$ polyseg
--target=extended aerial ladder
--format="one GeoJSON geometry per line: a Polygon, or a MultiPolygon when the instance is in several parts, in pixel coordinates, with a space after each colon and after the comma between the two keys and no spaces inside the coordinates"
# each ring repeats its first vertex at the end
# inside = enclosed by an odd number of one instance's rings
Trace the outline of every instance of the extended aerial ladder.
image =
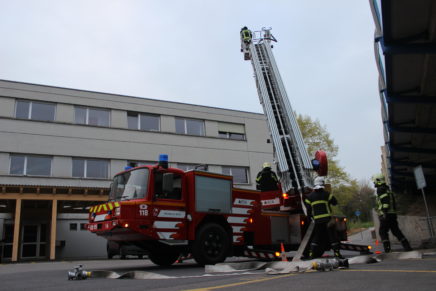
{"type": "MultiPolygon", "coordinates": [[[[259,98],[265,114],[273,142],[274,156],[281,182],[283,191],[292,195],[299,195],[303,201],[303,195],[313,188],[314,169],[319,176],[327,176],[327,160],[326,153],[320,150],[315,153],[315,159],[310,161],[300,129],[290,103],[272,52],[272,41],[277,42],[271,32],[271,28],[264,28],[260,31],[251,32],[246,30],[244,35],[245,26],[241,32],[241,51],[244,55],[244,60],[250,60],[254,70],[259,98]]],[[[315,223],[311,222],[293,260],[299,260],[310,238],[315,223]]],[[[370,251],[367,246],[356,245],[341,242],[341,249],[360,251],[366,253],[370,251]]],[[[301,207],[306,215],[306,209],[302,200],[301,207]]],[[[336,218],[336,224],[341,223],[336,218]]]]}
{"type": "Polygon", "coordinates": [[[278,167],[278,172],[281,179],[282,187],[284,192],[294,194],[300,194],[304,193],[305,189],[313,187],[313,180],[312,173],[314,168],[308,155],[300,129],[290,103],[277,66],[271,49],[272,45],[271,42],[276,40],[271,33],[269,28],[263,28],[262,31],[256,31],[251,39],[244,38],[241,34],[241,52],[244,52],[244,60],[251,60],[254,71],[259,98],[266,116],[273,144],[275,161],[278,167]]]}

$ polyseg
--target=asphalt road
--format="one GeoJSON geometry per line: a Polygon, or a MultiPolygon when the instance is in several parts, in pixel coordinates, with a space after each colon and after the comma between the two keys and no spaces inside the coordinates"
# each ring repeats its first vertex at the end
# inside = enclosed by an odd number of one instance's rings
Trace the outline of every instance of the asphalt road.
{"type": "Polygon", "coordinates": [[[431,252],[421,259],[413,259],[401,260],[393,259],[371,264],[354,264],[348,269],[325,272],[311,271],[300,273],[292,273],[281,275],[267,275],[264,270],[237,271],[225,273],[205,273],[205,269],[198,266],[191,260],[166,268],[157,267],[147,260],[132,259],[124,260],[107,260],[63,262],[50,262],[7,264],[0,265],[0,290],[236,290],[240,291],[245,290],[286,290],[299,288],[294,290],[379,290],[435,290],[436,278],[436,252],[431,252]],[[83,263],[85,270],[110,270],[122,273],[134,270],[139,271],[149,279],[121,279],[91,278],[79,281],[68,281],[67,272],[79,263],[83,263]]]}
{"type": "MultiPolygon", "coordinates": [[[[343,269],[326,272],[310,271],[277,275],[267,275],[264,269],[256,270],[234,271],[223,273],[206,273],[205,268],[199,266],[192,260],[187,260],[167,268],[155,266],[147,259],[128,259],[68,261],[23,263],[11,264],[0,264],[0,290],[118,290],[248,290],[252,291],[263,290],[314,290],[319,291],[338,290],[397,290],[401,291],[418,290],[435,290],[436,280],[436,251],[425,250],[422,259],[412,259],[400,260],[396,258],[388,258],[380,262],[370,264],[366,263],[352,264],[349,269],[343,269]],[[67,272],[79,264],[83,264],[84,269],[97,274],[96,270],[114,271],[120,274],[137,270],[143,279],[124,279],[90,278],[86,280],[74,281],[68,281],[67,272]]],[[[371,244],[377,249],[382,247],[376,246],[368,231],[350,238],[354,243],[371,244]]],[[[350,252],[342,252],[349,258],[357,254],[350,252]]],[[[236,258],[232,261],[241,261],[236,258]]]]}

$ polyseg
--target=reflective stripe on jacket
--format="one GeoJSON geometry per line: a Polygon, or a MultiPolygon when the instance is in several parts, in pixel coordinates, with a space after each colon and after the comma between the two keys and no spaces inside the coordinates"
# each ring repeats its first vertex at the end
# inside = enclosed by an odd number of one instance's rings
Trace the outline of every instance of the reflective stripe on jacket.
{"type": "Polygon", "coordinates": [[[251,36],[251,31],[249,30],[243,30],[241,33],[244,41],[248,41],[251,40],[252,34],[251,36]]]}
{"type": "Polygon", "coordinates": [[[331,215],[331,210],[330,205],[336,205],[337,201],[335,197],[331,194],[327,192],[322,189],[316,190],[309,194],[305,200],[308,210],[308,214],[312,216],[316,222],[329,222],[331,215]]]}
{"type": "Polygon", "coordinates": [[[396,205],[394,195],[386,185],[381,185],[383,186],[377,187],[376,204],[376,210],[379,215],[387,214],[388,213],[392,214],[396,214],[396,205]]]}

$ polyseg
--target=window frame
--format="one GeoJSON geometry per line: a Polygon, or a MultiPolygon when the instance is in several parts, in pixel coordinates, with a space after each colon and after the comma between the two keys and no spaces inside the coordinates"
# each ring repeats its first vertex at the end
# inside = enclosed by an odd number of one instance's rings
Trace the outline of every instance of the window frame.
{"type": "Polygon", "coordinates": [[[129,112],[128,110],[127,114],[127,118],[129,118],[129,116],[134,117],[136,117],[136,127],[134,128],[130,128],[129,125],[129,121],[128,124],[128,128],[130,129],[142,131],[159,132],[161,131],[161,115],[157,114],[143,113],[133,112],[129,112]],[[141,128],[141,119],[145,117],[153,117],[157,118],[157,129],[145,129],[141,128]]]}
{"type": "Polygon", "coordinates": [[[229,175],[233,177],[233,182],[234,184],[249,185],[250,183],[249,173],[249,169],[248,167],[238,166],[222,166],[222,174],[227,175],[229,175]],[[247,182],[239,182],[235,181],[235,177],[232,172],[232,170],[237,168],[238,169],[243,169],[245,173],[246,181],[247,182]],[[224,173],[224,169],[229,169],[229,174],[224,173]]]}
{"type": "Polygon", "coordinates": [[[97,107],[89,107],[85,106],[75,105],[74,108],[74,123],[80,125],[94,126],[103,127],[110,127],[111,125],[111,109],[105,109],[97,107]],[[107,112],[108,114],[108,118],[107,123],[109,124],[105,125],[91,124],[89,122],[89,112],[90,110],[94,110],[98,111],[107,112]],[[85,109],[85,123],[79,123],[76,118],[76,110],[80,108],[81,109],[85,109]]]}
{"type": "Polygon", "coordinates": [[[155,165],[159,162],[155,161],[141,161],[127,160],[126,165],[127,167],[131,167],[133,168],[142,166],[151,165],[155,165]]]}
{"type": "Polygon", "coordinates": [[[106,159],[88,158],[79,158],[73,157],[72,160],[72,170],[71,174],[73,178],[93,179],[110,179],[110,160],[106,159]],[[106,177],[88,177],[88,161],[92,161],[102,161],[106,162],[106,177]],[[83,162],[83,169],[81,169],[83,172],[83,176],[75,176],[74,173],[74,160],[78,160],[76,161],[82,160],[83,162]]]}
{"type": "Polygon", "coordinates": [[[30,120],[39,121],[52,122],[56,121],[57,103],[51,102],[39,101],[20,99],[16,99],[15,102],[15,113],[14,117],[18,119],[30,120]],[[48,120],[42,119],[38,119],[32,118],[33,108],[33,103],[37,103],[45,105],[52,105],[53,107],[53,119],[48,120]],[[24,102],[28,103],[27,111],[27,117],[18,117],[18,103],[21,102],[25,103],[24,102]]]}
{"type": "Polygon", "coordinates": [[[195,164],[181,163],[177,163],[176,168],[177,168],[186,172],[186,171],[195,170],[195,166],[198,166],[195,164]]]}
{"type": "Polygon", "coordinates": [[[9,175],[16,176],[34,176],[47,177],[51,177],[52,175],[52,165],[53,157],[51,156],[41,155],[37,155],[17,154],[10,154],[9,161],[10,165],[9,166],[9,175]],[[50,163],[49,175],[37,174],[28,174],[28,157],[34,157],[45,158],[49,159],[50,163]],[[23,173],[18,174],[12,173],[11,174],[12,166],[12,159],[14,156],[17,157],[24,157],[23,169],[23,173]]]}
{"type": "Polygon", "coordinates": [[[220,138],[232,140],[245,141],[246,141],[246,135],[244,134],[231,132],[219,131],[218,133],[220,138]],[[232,135],[241,135],[242,137],[241,139],[233,138],[232,139],[232,135]]]}
{"type": "Polygon", "coordinates": [[[206,136],[205,127],[205,120],[201,119],[190,118],[180,117],[175,117],[175,125],[176,133],[179,134],[187,135],[192,136],[206,136]],[[196,121],[201,122],[201,134],[197,135],[198,134],[192,134],[188,133],[188,121],[196,121]],[[184,131],[183,133],[177,132],[177,120],[182,120],[183,122],[184,131]]]}
{"type": "Polygon", "coordinates": [[[69,231],[78,231],[78,227],[77,223],[69,223],[69,231]]]}

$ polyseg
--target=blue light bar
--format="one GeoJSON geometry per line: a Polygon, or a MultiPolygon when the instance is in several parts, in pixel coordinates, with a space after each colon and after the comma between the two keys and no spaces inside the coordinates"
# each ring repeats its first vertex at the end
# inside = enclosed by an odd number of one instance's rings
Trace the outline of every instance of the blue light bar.
{"type": "Polygon", "coordinates": [[[159,156],[158,165],[166,169],[167,167],[168,169],[168,155],[166,154],[160,154],[159,156]]]}
{"type": "Polygon", "coordinates": [[[168,155],[166,154],[160,154],[159,157],[159,162],[168,162],[168,155]]]}

